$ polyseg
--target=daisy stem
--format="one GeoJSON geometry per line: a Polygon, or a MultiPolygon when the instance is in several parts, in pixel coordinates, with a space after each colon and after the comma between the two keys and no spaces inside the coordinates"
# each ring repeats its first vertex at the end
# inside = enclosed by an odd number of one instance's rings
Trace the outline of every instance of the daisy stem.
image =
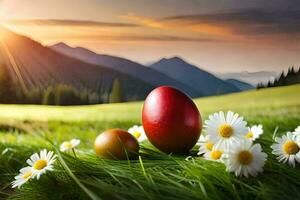
{"type": "Polygon", "coordinates": [[[77,159],[76,153],[74,148],[72,148],[72,152],[73,152],[75,158],[77,159]]]}

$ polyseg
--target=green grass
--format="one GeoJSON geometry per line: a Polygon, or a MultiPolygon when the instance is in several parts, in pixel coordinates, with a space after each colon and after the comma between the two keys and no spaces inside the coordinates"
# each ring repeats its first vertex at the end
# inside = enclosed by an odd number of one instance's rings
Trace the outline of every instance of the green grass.
{"type": "Polygon", "coordinates": [[[263,173],[254,178],[239,178],[225,171],[225,167],[220,163],[208,161],[196,156],[197,146],[189,153],[194,158],[188,162],[184,159],[189,155],[168,155],[161,153],[148,142],[141,144],[140,159],[132,161],[117,161],[101,159],[95,155],[92,148],[95,137],[103,131],[109,128],[120,128],[127,129],[132,125],[141,123],[141,114],[142,102],[104,105],[69,107],[36,106],[14,105],[0,105],[0,199],[104,199],[229,199],[300,199],[300,170],[298,165],[295,169],[277,162],[270,149],[273,133],[277,128],[277,135],[283,134],[287,131],[292,130],[300,124],[300,85],[292,86],[213,97],[203,98],[195,100],[204,121],[211,112],[232,110],[243,115],[250,125],[260,123],[264,125],[265,134],[259,140],[269,157],[263,173]],[[60,154],[55,166],[56,170],[41,177],[39,181],[33,180],[26,184],[20,189],[14,190],[10,189],[10,183],[20,168],[26,166],[25,161],[33,153],[45,148],[56,151],[57,146],[63,141],[78,137],[82,142],[77,152],[77,160],[70,154],[60,154]]]}

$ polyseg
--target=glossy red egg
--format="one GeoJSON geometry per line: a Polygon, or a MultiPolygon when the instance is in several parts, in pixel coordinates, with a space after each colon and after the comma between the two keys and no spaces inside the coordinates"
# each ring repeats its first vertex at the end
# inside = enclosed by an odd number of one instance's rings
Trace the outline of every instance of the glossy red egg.
{"type": "Polygon", "coordinates": [[[160,150],[167,153],[186,153],[195,145],[199,138],[202,128],[202,122],[200,113],[191,98],[179,90],[168,86],[163,86],[155,89],[148,95],[144,103],[142,114],[142,121],[144,129],[149,140],[152,144],[160,150]]]}
{"type": "Polygon", "coordinates": [[[130,159],[134,159],[137,158],[139,150],[139,145],[137,140],[131,134],[126,131],[119,129],[110,129],[100,134],[96,139],[94,145],[94,147],[96,154],[104,158],[122,160],[130,159]]]}

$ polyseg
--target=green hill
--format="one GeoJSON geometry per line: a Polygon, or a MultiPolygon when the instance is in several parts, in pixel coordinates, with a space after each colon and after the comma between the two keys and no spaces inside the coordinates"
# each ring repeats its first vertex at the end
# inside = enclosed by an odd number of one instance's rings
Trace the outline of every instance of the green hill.
{"type": "MultiPolygon", "coordinates": [[[[84,106],[71,106],[67,107],[53,106],[27,105],[0,105],[0,118],[6,119],[35,120],[40,120],[45,121],[49,120],[66,121],[134,121],[139,122],[141,114],[142,102],[134,102],[132,103],[108,104],[84,106]]],[[[201,113],[205,116],[210,113],[220,110],[233,110],[252,113],[253,111],[265,114],[267,113],[262,110],[274,108],[274,112],[278,109],[289,107],[300,107],[300,95],[298,91],[300,91],[300,85],[291,86],[250,91],[241,93],[195,99],[195,101],[201,113]]]]}

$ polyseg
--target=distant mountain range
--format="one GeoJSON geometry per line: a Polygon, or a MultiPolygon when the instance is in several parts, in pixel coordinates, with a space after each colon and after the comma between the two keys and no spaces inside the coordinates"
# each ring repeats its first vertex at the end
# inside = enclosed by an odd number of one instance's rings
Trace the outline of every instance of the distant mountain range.
{"type": "Polygon", "coordinates": [[[188,94],[193,97],[199,97],[205,95],[180,82],[179,81],[150,68],[144,66],[138,63],[131,61],[127,59],[108,55],[97,54],[87,49],[80,47],[73,48],[69,46],[64,43],[59,43],[49,47],[58,52],[74,58],[79,59],[85,62],[97,65],[105,66],[109,68],[142,80],[150,84],[155,86],[168,85],[178,88],[184,91],[188,94]]]}
{"type": "Polygon", "coordinates": [[[122,84],[124,99],[128,101],[131,100],[139,100],[145,98],[146,96],[156,85],[143,81],[142,77],[139,79],[104,66],[90,64],[77,59],[66,56],[51,49],[43,46],[39,43],[34,41],[29,38],[12,32],[4,28],[0,27],[0,60],[7,68],[15,82],[19,83],[20,87],[30,90],[37,88],[45,88],[50,85],[59,84],[66,84],[71,85],[78,89],[83,89],[87,90],[91,93],[98,95],[106,102],[111,90],[114,80],[119,80],[122,84]]]}
{"type": "Polygon", "coordinates": [[[56,51],[89,63],[106,66],[120,72],[128,74],[134,77],[140,78],[142,77],[144,81],[156,85],[171,85],[183,90],[192,96],[196,97],[223,94],[226,93],[238,92],[242,90],[233,83],[222,80],[213,75],[190,64],[178,57],[167,59],[165,58],[147,67],[138,63],[122,58],[108,55],[98,54],[82,47],[76,47],[74,48],[69,46],[64,43],[59,43],[49,47],[56,51]]]}
{"type": "Polygon", "coordinates": [[[216,74],[219,78],[226,79],[234,79],[242,81],[250,84],[254,86],[255,86],[259,83],[267,83],[268,81],[272,81],[278,76],[278,72],[269,71],[265,71],[251,72],[243,71],[245,72],[240,72],[234,73],[236,72],[230,73],[220,73],[216,74]]]}
{"type": "Polygon", "coordinates": [[[59,43],[50,47],[46,47],[35,41],[27,37],[15,33],[0,26],[0,63],[4,63],[13,78],[23,87],[28,89],[37,88],[46,88],[51,85],[60,84],[66,84],[71,85],[78,89],[82,89],[87,90],[91,93],[99,95],[103,102],[107,102],[107,98],[111,91],[115,80],[119,80],[124,94],[124,100],[128,101],[144,99],[149,92],[156,87],[163,85],[169,85],[180,89],[188,94],[192,97],[198,97],[222,94],[226,93],[239,92],[249,88],[250,86],[239,81],[229,81],[223,80],[206,71],[188,63],[179,57],[165,58],[149,66],[145,66],[127,59],[108,55],[101,55],[84,48],[79,47],[73,48],[63,43],[59,43]]]}
{"type": "Polygon", "coordinates": [[[171,77],[182,82],[183,83],[207,96],[219,94],[229,93],[241,91],[234,84],[224,81],[209,73],[195,66],[188,63],[182,59],[178,57],[174,57],[169,59],[164,58],[157,62],[150,65],[150,68],[154,69],[171,77]]]}

